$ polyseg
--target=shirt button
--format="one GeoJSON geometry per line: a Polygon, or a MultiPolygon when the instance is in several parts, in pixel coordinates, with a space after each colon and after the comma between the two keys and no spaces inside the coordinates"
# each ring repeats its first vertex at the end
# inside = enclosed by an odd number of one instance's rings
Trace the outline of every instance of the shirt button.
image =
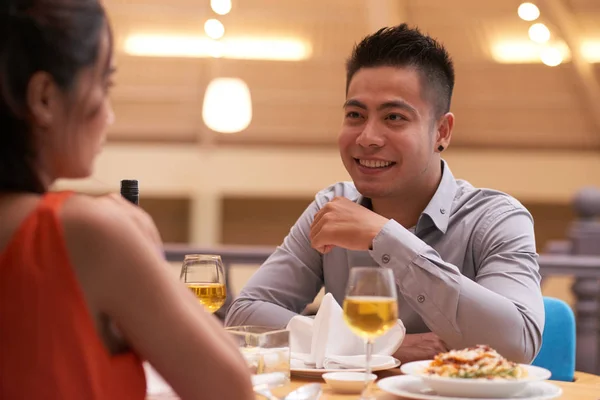
{"type": "Polygon", "coordinates": [[[390,259],[390,256],[388,254],[384,254],[382,257],[382,263],[386,264],[389,263],[390,259]]]}
{"type": "Polygon", "coordinates": [[[423,303],[425,301],[425,297],[424,295],[420,295],[417,297],[417,301],[420,303],[423,303]]]}
{"type": "Polygon", "coordinates": [[[440,208],[440,213],[443,214],[447,213],[446,212],[446,211],[443,207],[441,210],[440,208]]]}

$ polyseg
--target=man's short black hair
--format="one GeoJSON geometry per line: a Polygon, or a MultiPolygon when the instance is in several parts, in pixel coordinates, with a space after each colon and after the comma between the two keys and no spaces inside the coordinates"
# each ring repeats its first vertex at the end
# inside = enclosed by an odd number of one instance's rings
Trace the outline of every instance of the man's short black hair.
{"type": "Polygon", "coordinates": [[[455,78],[453,63],[450,56],[444,47],[434,39],[421,33],[417,28],[410,28],[404,23],[397,26],[384,28],[366,37],[354,47],[351,55],[346,64],[347,77],[346,84],[346,92],[347,92],[352,78],[360,69],[365,68],[388,66],[401,68],[412,67],[420,73],[422,86],[428,99],[432,100],[433,110],[436,118],[449,111],[455,78]]]}

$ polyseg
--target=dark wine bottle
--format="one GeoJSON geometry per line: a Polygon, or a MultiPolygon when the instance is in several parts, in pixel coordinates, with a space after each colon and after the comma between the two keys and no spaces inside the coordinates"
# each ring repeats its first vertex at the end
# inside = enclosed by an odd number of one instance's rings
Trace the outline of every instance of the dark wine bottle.
{"type": "Polygon", "coordinates": [[[121,184],[120,193],[122,197],[123,197],[135,205],[139,205],[139,189],[138,180],[121,180],[121,184]]]}

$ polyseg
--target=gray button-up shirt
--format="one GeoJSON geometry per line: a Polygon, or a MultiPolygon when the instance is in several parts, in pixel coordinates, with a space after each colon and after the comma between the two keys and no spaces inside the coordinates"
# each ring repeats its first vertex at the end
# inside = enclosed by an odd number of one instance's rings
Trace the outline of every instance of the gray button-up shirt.
{"type": "Polygon", "coordinates": [[[436,192],[414,227],[407,229],[391,219],[375,237],[371,251],[353,251],[337,247],[324,256],[311,247],[309,237],[311,224],[316,213],[334,197],[344,196],[369,208],[370,200],[360,195],[352,183],[340,182],[320,192],[295,224],[284,241],[252,277],[229,309],[226,321],[227,326],[249,324],[282,327],[311,302],[323,286],[342,304],[350,268],[356,266],[378,266],[392,269],[396,278],[398,293],[399,315],[409,333],[434,332],[452,348],[461,348],[478,344],[488,344],[512,361],[530,362],[540,349],[545,316],[538,269],[532,217],[525,207],[509,195],[493,190],[476,188],[464,180],[456,180],[445,162],[441,162],[444,174],[436,192]]]}

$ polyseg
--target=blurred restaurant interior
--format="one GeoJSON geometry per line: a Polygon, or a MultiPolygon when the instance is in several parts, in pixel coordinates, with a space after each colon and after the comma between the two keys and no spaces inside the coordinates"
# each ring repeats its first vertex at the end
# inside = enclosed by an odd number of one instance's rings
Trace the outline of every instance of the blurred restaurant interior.
{"type": "MultiPolygon", "coordinates": [[[[406,22],[439,39],[451,53],[456,67],[456,85],[451,110],[457,118],[452,144],[444,155],[455,176],[478,186],[502,190],[518,198],[534,215],[538,250],[542,254],[551,242],[565,239],[576,216],[571,202],[581,188],[600,186],[600,0],[548,0],[537,2],[539,13],[515,0],[302,0],[104,0],[114,28],[117,72],[112,97],[116,118],[92,178],[80,181],[59,181],[56,186],[94,194],[118,191],[121,178],[140,180],[140,205],[153,216],[166,243],[179,243],[217,250],[222,246],[277,246],[318,191],[337,181],[349,179],[340,160],[336,144],[345,93],[345,60],[356,41],[380,28],[406,22]]],[[[544,295],[558,297],[573,305],[572,278],[568,275],[548,277],[543,284],[544,295]]],[[[231,266],[228,285],[237,293],[257,266],[231,266]]]]}

